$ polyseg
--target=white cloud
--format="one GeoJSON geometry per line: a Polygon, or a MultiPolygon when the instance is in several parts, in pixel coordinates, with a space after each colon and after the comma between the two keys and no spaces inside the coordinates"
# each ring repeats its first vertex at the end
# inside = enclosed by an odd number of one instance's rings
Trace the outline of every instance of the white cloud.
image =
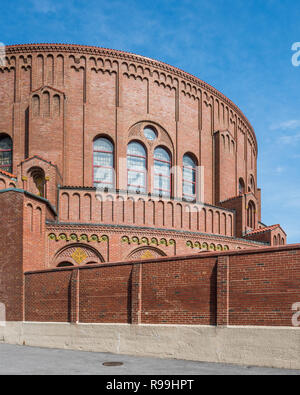
{"type": "Polygon", "coordinates": [[[284,144],[289,144],[298,143],[296,142],[300,141],[300,132],[297,133],[293,135],[283,135],[278,138],[278,142],[284,144]]]}
{"type": "Polygon", "coordinates": [[[300,127],[300,120],[290,120],[277,124],[273,124],[270,126],[270,130],[293,130],[299,127],[300,127]]]}

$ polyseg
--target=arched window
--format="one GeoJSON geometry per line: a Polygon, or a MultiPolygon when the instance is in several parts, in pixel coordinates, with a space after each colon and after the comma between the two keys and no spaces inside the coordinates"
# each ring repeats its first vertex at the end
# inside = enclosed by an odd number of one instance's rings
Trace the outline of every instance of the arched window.
{"type": "Polygon", "coordinates": [[[183,157],[183,198],[186,200],[192,200],[190,201],[196,200],[196,164],[192,157],[189,155],[185,154],[183,157]]]}
{"type": "Polygon", "coordinates": [[[9,173],[12,173],[12,150],[13,146],[12,139],[7,135],[1,135],[0,138],[0,170],[3,170],[9,173]]]}
{"type": "Polygon", "coordinates": [[[93,182],[95,187],[112,189],[114,186],[114,147],[110,140],[106,138],[97,138],[93,144],[93,182]]]}
{"type": "Polygon", "coordinates": [[[243,195],[245,192],[245,184],[243,178],[240,178],[239,181],[239,195],[243,195]]]}
{"type": "Polygon", "coordinates": [[[45,178],[45,174],[44,170],[38,167],[33,167],[35,168],[30,169],[30,175],[32,178],[34,186],[34,190],[31,191],[33,192],[39,196],[43,197],[47,197],[45,195],[45,186],[46,182],[45,178]]]}
{"type": "Polygon", "coordinates": [[[127,170],[128,174],[127,181],[127,187],[129,191],[133,191],[141,193],[146,193],[146,163],[147,161],[146,152],[142,144],[136,142],[132,142],[128,145],[127,152],[127,170]]]}
{"type": "Polygon", "coordinates": [[[171,159],[169,153],[165,149],[161,147],[157,147],[154,152],[154,193],[162,196],[169,197],[171,196],[171,159]]]}
{"type": "Polygon", "coordinates": [[[255,228],[255,205],[251,200],[248,205],[247,214],[247,226],[253,229],[255,228]]]}
{"type": "Polygon", "coordinates": [[[248,188],[249,192],[255,192],[255,184],[253,176],[251,174],[249,181],[249,186],[248,188]]]}

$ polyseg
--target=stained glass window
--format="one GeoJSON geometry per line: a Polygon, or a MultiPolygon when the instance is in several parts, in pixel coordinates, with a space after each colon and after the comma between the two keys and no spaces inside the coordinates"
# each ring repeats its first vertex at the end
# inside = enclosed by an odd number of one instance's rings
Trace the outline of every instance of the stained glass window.
{"type": "Polygon", "coordinates": [[[0,169],[10,173],[12,173],[12,140],[9,136],[5,135],[1,135],[3,136],[0,136],[0,169]]]}

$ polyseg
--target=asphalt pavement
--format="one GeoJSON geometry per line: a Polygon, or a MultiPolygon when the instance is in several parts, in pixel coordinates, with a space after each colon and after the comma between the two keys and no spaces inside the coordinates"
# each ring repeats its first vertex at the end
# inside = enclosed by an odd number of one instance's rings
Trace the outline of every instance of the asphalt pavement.
{"type": "Polygon", "coordinates": [[[275,369],[249,366],[243,366],[218,363],[197,362],[193,361],[154,358],[150,357],[141,357],[104,353],[42,348],[4,344],[0,344],[0,375],[157,375],[265,375],[300,375],[300,371],[296,370],[275,369]]]}

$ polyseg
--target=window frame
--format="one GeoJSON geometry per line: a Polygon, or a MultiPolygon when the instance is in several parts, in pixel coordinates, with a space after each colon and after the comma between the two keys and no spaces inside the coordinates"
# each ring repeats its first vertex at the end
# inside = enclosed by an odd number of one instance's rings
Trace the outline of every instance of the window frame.
{"type": "Polygon", "coordinates": [[[7,134],[1,134],[0,137],[0,153],[7,152],[11,153],[10,154],[10,164],[6,165],[1,163],[1,156],[0,159],[0,170],[4,171],[8,173],[12,174],[13,168],[13,141],[11,137],[7,134]],[[8,139],[10,142],[10,148],[8,149],[1,148],[1,141],[5,139],[8,139]]]}
{"type": "Polygon", "coordinates": [[[172,157],[168,149],[163,146],[157,146],[154,151],[153,158],[153,165],[154,163],[153,170],[153,192],[154,194],[159,196],[171,198],[172,194],[172,176],[171,172],[172,166],[172,157]],[[156,176],[169,179],[169,190],[168,190],[161,188],[155,188],[155,178],[156,176]],[[166,175],[159,173],[156,172],[155,167],[156,162],[164,163],[168,165],[169,165],[169,175],[166,175]],[[165,151],[169,158],[169,161],[164,160],[155,158],[155,153],[157,149],[161,149],[165,151]],[[166,195],[162,193],[161,194],[160,191],[167,192],[169,193],[166,195]]]}
{"type": "Polygon", "coordinates": [[[142,143],[142,142],[135,140],[128,142],[127,149],[126,157],[127,173],[127,190],[131,192],[146,194],[147,192],[147,151],[145,147],[142,143]],[[141,185],[129,184],[129,174],[130,172],[139,173],[139,174],[143,174],[144,184],[141,188],[141,185]],[[129,168],[128,163],[129,156],[131,158],[136,158],[143,159],[144,166],[144,170],[139,169],[135,168],[129,168]],[[142,155],[133,154],[128,152],[129,148],[131,144],[136,144],[140,146],[143,150],[144,152],[144,156],[142,155]]]}
{"type": "Polygon", "coordinates": [[[195,158],[191,154],[187,153],[183,155],[182,178],[182,199],[187,201],[192,202],[197,200],[197,162],[195,158]],[[184,191],[185,184],[192,185],[194,188],[194,194],[192,195],[186,194],[184,191]],[[189,180],[184,178],[184,169],[186,168],[192,171],[192,178],[194,181],[189,180]],[[194,166],[195,167],[184,165],[184,161],[185,157],[189,159],[193,162],[194,166]]]}
{"type": "Polygon", "coordinates": [[[93,185],[95,188],[108,189],[113,189],[115,184],[114,166],[115,164],[114,153],[115,149],[114,148],[114,144],[108,137],[104,136],[98,136],[100,137],[96,137],[93,141],[93,185]],[[105,169],[109,169],[111,170],[111,174],[112,182],[108,182],[96,181],[95,178],[95,169],[98,169],[96,168],[105,169]],[[98,153],[109,154],[112,160],[112,166],[96,165],[95,164],[95,153],[98,153]],[[110,151],[95,149],[95,142],[99,140],[104,140],[108,142],[111,146],[112,151],[110,151]],[[110,184],[111,186],[110,187],[106,184],[110,184]],[[98,186],[102,184],[104,185],[102,186],[98,186]],[[99,185],[94,185],[97,184],[99,185]]]}

